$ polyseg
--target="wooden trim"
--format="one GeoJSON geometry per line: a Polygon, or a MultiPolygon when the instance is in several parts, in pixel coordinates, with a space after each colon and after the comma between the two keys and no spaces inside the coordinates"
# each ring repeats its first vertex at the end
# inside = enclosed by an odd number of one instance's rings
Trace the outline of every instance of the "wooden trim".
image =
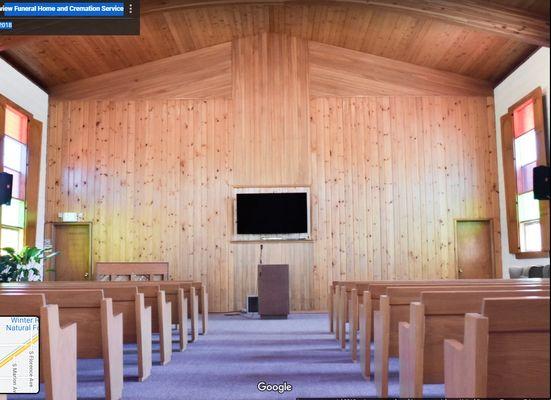
{"type": "Polygon", "coordinates": [[[549,235],[550,222],[549,201],[539,201],[540,211],[540,219],[542,234],[542,252],[521,252],[518,226],[519,226],[517,211],[517,197],[516,176],[514,152],[514,121],[513,114],[515,109],[531,99],[534,101],[534,117],[538,156],[537,165],[548,165],[548,160],[547,147],[545,142],[546,138],[543,105],[543,93],[541,87],[538,87],[507,108],[509,112],[501,117],[502,153],[504,174],[506,207],[508,231],[509,252],[515,255],[517,259],[523,259],[545,257],[547,256],[550,248],[550,233],[549,235]]]}
{"type": "Polygon", "coordinates": [[[26,210],[26,215],[24,233],[24,243],[28,246],[34,246],[36,242],[36,232],[38,209],[38,199],[41,153],[42,129],[42,122],[35,119],[31,119],[28,127],[27,152],[28,156],[27,161],[26,192],[25,200],[26,210]]]}
{"type": "MultiPolygon", "coordinates": [[[[5,132],[4,133],[5,125],[5,109],[2,103],[1,102],[1,97],[0,100],[0,150],[3,150],[3,143],[5,132]]],[[[3,151],[0,151],[0,172],[3,172],[3,151]]],[[[0,212],[0,216],[1,218],[1,214],[0,212]]]]}
{"type": "MultiPolygon", "coordinates": [[[[19,112],[27,116],[29,120],[33,120],[33,114],[29,112],[8,98],[0,94],[0,106],[3,106],[2,107],[6,105],[17,110],[19,112]]],[[[4,124],[2,124],[2,129],[3,131],[4,124]]]]}
{"type": "Polygon", "coordinates": [[[513,126],[513,119],[510,113],[501,116],[502,154],[502,158],[504,175],[505,193],[508,234],[509,253],[516,254],[520,252],[520,246],[518,234],[517,206],[516,195],[516,174],[514,164],[514,160],[513,141],[514,137],[513,126]]]}
{"type": "Polygon", "coordinates": [[[141,15],[171,11],[186,8],[196,8],[225,5],[284,5],[301,3],[316,4],[352,4],[378,7],[392,10],[403,14],[439,20],[449,23],[504,36],[528,43],[540,46],[549,46],[549,26],[545,16],[534,14],[521,9],[490,2],[482,2],[471,0],[361,0],[314,0],[306,1],[284,0],[210,0],[198,1],[166,0],[162,2],[148,2],[141,5],[141,15]]]}
{"type": "Polygon", "coordinates": [[[508,108],[508,113],[513,113],[515,110],[517,108],[528,100],[533,99],[535,100],[537,96],[541,97],[543,96],[543,92],[540,86],[536,88],[524,96],[513,104],[508,108]]]}
{"type": "Polygon", "coordinates": [[[520,259],[542,258],[550,257],[549,256],[549,252],[545,251],[541,251],[539,252],[522,252],[515,254],[515,258],[520,259]]]}

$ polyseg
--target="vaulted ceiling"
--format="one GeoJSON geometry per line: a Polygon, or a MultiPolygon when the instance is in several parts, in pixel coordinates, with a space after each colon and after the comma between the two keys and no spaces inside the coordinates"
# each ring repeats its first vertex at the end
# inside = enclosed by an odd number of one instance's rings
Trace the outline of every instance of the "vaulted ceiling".
{"type": "Polygon", "coordinates": [[[0,36],[0,55],[42,86],[47,88],[185,53],[229,41],[233,39],[265,32],[284,33],[323,43],[488,81],[495,84],[542,45],[549,46],[549,0],[349,0],[325,1],[245,0],[239,1],[223,0],[201,1],[171,0],[156,1],[142,0],[141,34],[137,36],[78,36],[12,37],[0,36]]]}

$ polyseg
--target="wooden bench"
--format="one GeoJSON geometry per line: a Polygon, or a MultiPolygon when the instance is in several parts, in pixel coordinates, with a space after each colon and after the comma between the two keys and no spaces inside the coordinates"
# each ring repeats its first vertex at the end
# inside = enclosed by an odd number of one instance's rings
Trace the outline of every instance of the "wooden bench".
{"type": "MultiPolygon", "coordinates": [[[[169,301],[171,305],[171,324],[174,324],[178,326],[179,334],[179,348],[182,352],[187,346],[187,341],[188,331],[187,327],[188,311],[188,299],[194,306],[196,310],[197,299],[195,293],[195,288],[191,288],[186,297],[185,289],[176,283],[172,283],[168,284],[163,284],[159,287],[165,292],[167,301],[169,301]]],[[[196,314],[192,313],[192,338],[195,339],[195,335],[197,323],[196,314]]]]}
{"type": "Polygon", "coordinates": [[[0,315],[9,316],[40,316],[40,364],[45,386],[45,399],[50,400],[75,400],[77,396],[77,376],[76,371],[77,361],[77,325],[73,323],[62,327],[60,323],[58,306],[53,304],[47,305],[44,295],[40,293],[34,294],[6,294],[0,293],[0,315]]]}
{"type": "Polygon", "coordinates": [[[160,361],[161,365],[165,365],[171,361],[172,351],[172,329],[171,325],[172,319],[171,303],[166,300],[165,292],[161,289],[159,285],[138,285],[138,291],[144,295],[145,305],[151,307],[152,333],[159,333],[160,351],[160,361]]]}
{"type": "MultiPolygon", "coordinates": [[[[102,290],[74,290],[43,288],[38,288],[33,291],[43,293],[47,304],[57,304],[59,311],[59,319],[61,324],[77,323],[77,358],[102,358],[104,366],[105,396],[108,400],[122,399],[123,379],[123,335],[122,314],[114,314],[112,300],[104,297],[102,290]]],[[[2,288],[2,292],[28,294],[29,291],[6,290],[2,288]]]]}
{"type": "Polygon", "coordinates": [[[150,281],[167,280],[169,279],[169,262],[95,262],[95,279],[99,281],[112,281],[129,280],[131,281],[145,279],[150,281]]]}
{"type": "Polygon", "coordinates": [[[104,297],[112,299],[113,308],[114,312],[122,314],[123,318],[123,337],[124,343],[136,344],[137,348],[138,362],[138,380],[142,381],[148,378],[151,374],[152,362],[152,322],[151,317],[152,311],[151,307],[146,306],[143,293],[138,293],[137,286],[111,284],[107,282],[38,282],[26,283],[20,282],[18,283],[4,283],[0,284],[0,290],[34,290],[42,288],[55,289],[85,290],[92,289],[100,289],[104,291],[104,297]]]}
{"type": "Polygon", "coordinates": [[[380,296],[385,295],[387,288],[393,286],[400,287],[415,286],[468,285],[496,284],[507,285],[511,284],[516,285],[548,285],[549,280],[521,280],[523,281],[501,280],[478,280],[428,281],[393,281],[369,283],[356,286],[365,290],[360,295],[359,290],[356,297],[353,289],[351,290],[352,296],[352,304],[351,308],[358,308],[359,319],[357,329],[355,323],[356,319],[351,317],[350,340],[351,353],[353,353],[357,343],[356,335],[359,334],[360,338],[359,354],[361,370],[363,375],[366,379],[370,379],[371,375],[371,367],[370,363],[371,357],[371,343],[374,336],[373,331],[373,313],[379,309],[380,296]]]}
{"type": "Polygon", "coordinates": [[[386,287],[386,295],[381,295],[379,301],[379,310],[373,312],[374,340],[374,378],[377,395],[381,397],[387,397],[388,393],[388,367],[389,357],[397,357],[399,351],[398,342],[399,323],[403,321],[409,322],[409,306],[411,302],[419,301],[422,291],[440,291],[472,291],[474,286],[479,290],[494,290],[505,289],[515,287],[532,287],[536,288],[540,285],[512,285],[508,284],[482,285],[473,285],[453,286],[438,284],[440,285],[386,287]]]}
{"type": "Polygon", "coordinates": [[[444,338],[462,340],[465,314],[480,311],[484,298],[491,297],[508,297],[549,296],[549,289],[531,289],[477,290],[471,291],[422,292],[420,301],[411,303],[410,310],[409,322],[399,322],[399,333],[400,397],[423,397],[423,384],[444,384],[444,338]]]}
{"type": "MultiPolygon", "coordinates": [[[[178,325],[180,339],[179,341],[181,350],[185,349],[185,343],[187,343],[187,321],[188,315],[191,320],[191,341],[195,341],[198,336],[198,330],[199,296],[197,295],[196,286],[199,283],[191,282],[170,281],[164,282],[157,281],[153,282],[143,281],[122,281],[116,283],[123,285],[131,285],[139,287],[146,287],[150,286],[159,287],[165,294],[166,298],[171,304],[171,323],[178,325]],[[179,289],[183,290],[183,296],[178,295],[179,289]],[[185,315],[185,322],[183,319],[185,315]]],[[[155,315],[153,320],[156,321],[155,315]]]]}
{"type": "Polygon", "coordinates": [[[143,293],[139,293],[137,287],[125,287],[111,286],[102,288],[105,297],[112,299],[113,307],[115,313],[121,313],[123,317],[123,339],[124,343],[129,343],[136,344],[137,348],[138,362],[138,380],[143,381],[150,376],[152,367],[152,310],[151,306],[146,306],[145,298],[143,293]]]}
{"type": "MultiPolygon", "coordinates": [[[[331,319],[336,327],[335,332],[335,336],[339,342],[342,349],[346,349],[346,323],[350,321],[350,339],[351,347],[351,352],[352,358],[355,362],[357,358],[357,337],[359,322],[359,307],[362,303],[363,299],[363,292],[369,290],[370,285],[374,284],[391,285],[401,285],[448,284],[467,285],[477,283],[482,284],[489,283],[516,284],[523,283],[532,284],[544,281],[550,282],[548,279],[526,279],[513,281],[509,279],[459,279],[455,280],[430,280],[408,281],[340,281],[331,286],[330,293],[334,292],[330,313],[332,313],[331,319]]],[[[377,307],[377,301],[374,301],[372,306],[377,307]]]]}
{"type": "Polygon", "coordinates": [[[465,316],[463,343],[453,340],[445,340],[444,345],[445,379],[445,397],[490,398],[514,397],[527,398],[549,398],[550,394],[549,377],[550,364],[549,329],[550,325],[549,314],[549,297],[545,298],[488,298],[483,301],[481,313],[470,313],[465,316]]]}
{"type": "Polygon", "coordinates": [[[328,300],[328,311],[329,329],[330,333],[336,333],[337,324],[338,296],[338,286],[342,284],[353,284],[357,282],[361,283],[366,281],[333,281],[329,287],[328,300]]]}
{"type": "MultiPolygon", "coordinates": [[[[137,281],[141,282],[148,281],[154,281],[158,283],[169,280],[169,262],[96,262],[95,267],[95,277],[97,281],[137,281]]],[[[202,333],[206,334],[208,327],[208,294],[205,286],[201,282],[181,280],[171,281],[173,283],[188,283],[193,285],[198,293],[199,299],[198,307],[202,316],[202,333]]]]}

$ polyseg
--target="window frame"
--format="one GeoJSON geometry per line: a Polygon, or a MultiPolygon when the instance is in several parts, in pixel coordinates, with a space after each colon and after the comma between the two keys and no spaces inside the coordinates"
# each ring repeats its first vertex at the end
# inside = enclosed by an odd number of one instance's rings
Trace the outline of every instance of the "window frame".
{"type": "Polygon", "coordinates": [[[515,139],[514,126],[514,111],[528,101],[532,100],[534,107],[534,129],[536,137],[537,157],[537,166],[549,166],[547,150],[544,110],[543,93],[541,87],[538,87],[509,107],[507,113],[501,117],[502,158],[504,177],[509,250],[518,259],[541,258],[549,256],[549,201],[539,201],[542,247],[542,251],[521,251],[520,228],[520,223],[518,215],[518,200],[517,175],[515,166],[514,143],[515,139]]]}
{"type": "MultiPolygon", "coordinates": [[[[27,119],[27,125],[26,129],[27,139],[27,143],[24,144],[25,148],[26,156],[25,186],[27,186],[29,171],[29,157],[30,153],[29,148],[29,139],[31,132],[31,123],[33,120],[33,115],[9,99],[0,94],[0,172],[4,172],[4,161],[3,157],[4,147],[4,140],[6,136],[5,128],[6,108],[9,107],[24,115],[27,119]]],[[[21,239],[23,246],[27,244],[27,218],[28,206],[27,195],[25,195],[25,199],[23,200],[24,208],[24,218],[23,227],[17,227],[2,224],[2,208],[0,205],[0,236],[1,234],[1,229],[19,230],[22,236],[21,239]]],[[[27,187],[25,187],[25,192],[27,192],[27,187]]]]}

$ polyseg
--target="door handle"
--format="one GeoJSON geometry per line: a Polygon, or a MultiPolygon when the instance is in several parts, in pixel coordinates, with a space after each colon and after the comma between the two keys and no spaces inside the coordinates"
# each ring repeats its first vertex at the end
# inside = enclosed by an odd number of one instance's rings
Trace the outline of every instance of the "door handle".
{"type": "Polygon", "coordinates": [[[87,271],[84,275],[84,277],[87,281],[89,278],[89,274],[87,271]]]}
{"type": "Polygon", "coordinates": [[[462,268],[458,268],[460,269],[458,270],[460,274],[463,273],[463,269],[462,268]]]}

